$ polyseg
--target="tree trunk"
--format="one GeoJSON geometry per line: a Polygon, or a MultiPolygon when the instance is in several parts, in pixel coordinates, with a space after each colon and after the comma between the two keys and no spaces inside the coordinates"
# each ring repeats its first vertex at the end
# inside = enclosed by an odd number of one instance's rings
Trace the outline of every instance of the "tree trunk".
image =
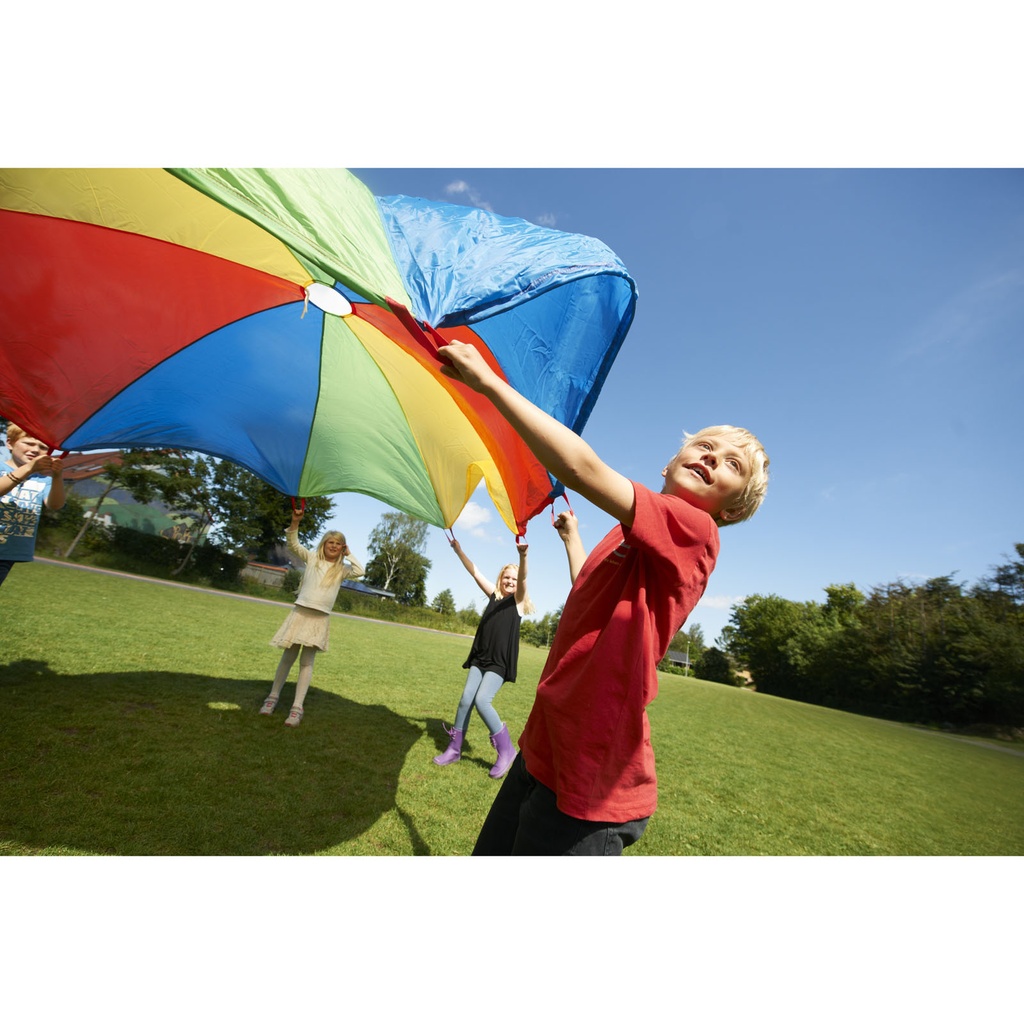
{"type": "Polygon", "coordinates": [[[179,565],[172,571],[171,576],[178,576],[186,567],[189,563],[192,557],[196,543],[197,534],[191,534],[191,539],[186,553],[179,565]]]}
{"type": "Polygon", "coordinates": [[[101,506],[111,491],[115,488],[116,484],[112,481],[103,492],[94,507],[91,516],[83,516],[84,521],[82,526],[64,554],[64,558],[70,558],[72,553],[89,527],[98,517],[101,506]]]}
{"type": "Polygon", "coordinates": [[[196,547],[201,539],[206,535],[213,523],[213,518],[207,511],[201,517],[193,516],[192,525],[188,530],[189,543],[185,556],[172,572],[171,576],[177,576],[185,569],[192,559],[196,547]]]}

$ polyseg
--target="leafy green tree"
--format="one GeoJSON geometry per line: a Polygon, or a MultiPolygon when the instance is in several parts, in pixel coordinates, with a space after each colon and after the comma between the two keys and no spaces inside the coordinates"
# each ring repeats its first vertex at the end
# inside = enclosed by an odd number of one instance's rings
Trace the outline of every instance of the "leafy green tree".
{"type": "Polygon", "coordinates": [[[84,499],[72,490],[68,488],[64,505],[58,510],[54,511],[43,507],[42,512],[43,522],[63,530],[80,529],[85,514],[86,508],[84,499]]]}
{"type": "MultiPolygon", "coordinates": [[[[183,472],[194,477],[194,485],[178,493],[180,503],[185,495],[203,512],[217,541],[230,550],[245,552],[257,559],[266,559],[271,549],[285,541],[285,532],[292,517],[292,500],[264,480],[235,463],[203,456],[179,456],[181,463],[168,462],[173,475],[183,472]]],[[[328,497],[306,498],[298,539],[308,546],[318,540],[334,508],[334,502],[328,497]]]]}
{"type": "Polygon", "coordinates": [[[448,616],[456,614],[456,608],[453,594],[450,589],[446,589],[437,594],[431,604],[431,608],[440,614],[448,616]]]}
{"type": "Polygon", "coordinates": [[[974,587],[972,594],[985,614],[970,633],[979,657],[984,660],[988,668],[983,692],[978,696],[982,706],[981,720],[1018,726],[1024,722],[1024,542],[1015,545],[1016,558],[996,567],[974,587]]]}
{"type": "Polygon", "coordinates": [[[866,597],[852,584],[830,585],[825,604],[791,602],[775,596],[754,595],[735,607],[722,639],[728,651],[748,667],[759,690],[777,695],[900,720],[1019,727],[1024,723],[1024,545],[1016,545],[1017,558],[997,567],[968,593],[951,575],[935,577],[915,586],[902,581],[877,586],[866,597]]]}
{"type": "Polygon", "coordinates": [[[1001,618],[1014,620],[1018,627],[1024,628],[1024,543],[1017,543],[1015,547],[1018,560],[1010,560],[1002,565],[994,567],[989,575],[984,577],[971,592],[990,606],[994,614],[1001,618]]]}
{"type": "Polygon", "coordinates": [[[79,530],[64,553],[65,558],[70,557],[89,528],[99,521],[102,506],[113,490],[122,489],[129,491],[137,501],[144,504],[154,500],[159,492],[160,473],[155,467],[160,454],[143,450],[118,452],[104,467],[104,476],[107,482],[88,517],[84,517],[79,530]]]}
{"type": "Polygon", "coordinates": [[[857,623],[859,610],[865,604],[865,597],[853,583],[826,586],[827,601],[823,607],[813,603],[803,606],[805,610],[786,642],[785,653],[793,672],[789,695],[810,702],[841,706],[842,696],[848,688],[850,669],[848,658],[841,641],[857,623]]]}
{"type": "Polygon", "coordinates": [[[827,601],[824,609],[825,615],[838,625],[847,625],[855,621],[858,610],[864,606],[866,596],[852,583],[837,585],[829,585],[824,588],[827,595],[827,601]]]}
{"type": "Polygon", "coordinates": [[[475,631],[481,620],[482,616],[480,612],[473,604],[469,604],[458,612],[458,616],[467,632],[475,631]]]}
{"type": "Polygon", "coordinates": [[[797,699],[804,699],[799,668],[794,662],[799,652],[789,643],[802,627],[809,626],[821,613],[821,607],[812,602],[796,603],[774,595],[751,595],[732,609],[729,626],[722,632],[726,650],[748,669],[759,691],[797,699]]]}
{"type": "Polygon", "coordinates": [[[394,593],[399,603],[422,607],[426,602],[425,580],[432,562],[425,557],[428,524],[406,513],[386,512],[371,533],[368,542],[369,561],[366,566],[365,583],[394,593]]]}
{"type": "Polygon", "coordinates": [[[715,647],[711,647],[702,652],[700,660],[695,663],[694,674],[700,678],[710,681],[715,681],[730,685],[740,685],[740,679],[733,669],[731,660],[725,652],[715,647]]]}
{"type": "MultiPolygon", "coordinates": [[[[678,631],[670,643],[669,650],[679,652],[688,655],[690,668],[684,670],[684,674],[688,674],[699,661],[707,647],[702,628],[699,624],[692,624],[689,628],[678,631]]],[[[666,656],[659,665],[660,669],[667,671],[679,671],[674,668],[670,669],[671,662],[666,651],[666,656]]]]}
{"type": "MultiPolygon", "coordinates": [[[[191,561],[197,544],[209,532],[215,533],[219,542],[230,551],[265,558],[270,547],[283,542],[291,511],[289,499],[254,474],[230,461],[182,451],[136,453],[145,462],[146,476],[128,478],[121,484],[142,504],[159,497],[171,510],[170,518],[188,525],[188,537],[183,558],[172,574],[179,575],[191,561]]],[[[333,508],[330,497],[306,498],[305,513],[299,529],[299,538],[309,545],[317,538],[333,508]]]]}
{"type": "Polygon", "coordinates": [[[539,619],[524,619],[521,624],[521,640],[537,647],[549,647],[553,639],[562,613],[562,606],[556,611],[552,613],[547,613],[539,619]]]}

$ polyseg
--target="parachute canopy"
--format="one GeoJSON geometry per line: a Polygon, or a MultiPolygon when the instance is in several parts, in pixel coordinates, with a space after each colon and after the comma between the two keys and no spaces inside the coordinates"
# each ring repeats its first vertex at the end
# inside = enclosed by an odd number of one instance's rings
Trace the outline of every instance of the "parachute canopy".
{"type": "Polygon", "coordinates": [[[403,196],[377,197],[347,171],[284,169],[16,169],[0,173],[0,412],[56,449],[181,448],[232,460],[293,497],[358,491],[440,527],[451,527],[482,478],[503,521],[516,534],[562,490],[485,399],[441,374],[437,349],[453,337],[475,344],[513,387],[561,422],[581,433],[633,318],[637,291],[623,264],[602,242],[479,210],[403,196]]]}

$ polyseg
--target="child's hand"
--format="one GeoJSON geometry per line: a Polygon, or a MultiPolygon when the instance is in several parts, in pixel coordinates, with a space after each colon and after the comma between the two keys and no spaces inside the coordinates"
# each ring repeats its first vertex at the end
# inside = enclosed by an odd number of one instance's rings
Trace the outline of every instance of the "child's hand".
{"type": "Polygon", "coordinates": [[[293,508],[291,523],[291,527],[295,529],[302,519],[304,514],[304,510],[300,508],[293,508]]]}
{"type": "Polygon", "coordinates": [[[62,474],[62,465],[61,460],[46,454],[42,454],[33,459],[28,460],[23,464],[26,468],[25,477],[35,474],[47,475],[55,478],[62,474]]]}
{"type": "Polygon", "coordinates": [[[24,471],[26,477],[36,474],[47,475],[51,474],[51,467],[53,460],[48,454],[42,454],[32,459],[26,460],[23,464],[25,468],[24,471]]]}
{"type": "Polygon", "coordinates": [[[441,371],[443,375],[463,383],[476,391],[482,391],[496,375],[480,352],[471,344],[454,339],[439,349],[438,355],[442,362],[441,371]]]}
{"type": "Polygon", "coordinates": [[[562,511],[556,517],[554,523],[555,528],[563,541],[567,541],[574,535],[578,534],[578,522],[573,511],[562,511]]]}
{"type": "Polygon", "coordinates": [[[449,538],[449,542],[452,549],[456,551],[457,554],[461,549],[459,541],[453,537],[449,538]]]}
{"type": "Polygon", "coordinates": [[[523,558],[526,556],[529,544],[524,539],[523,541],[517,540],[516,546],[521,558],[523,558]]]}

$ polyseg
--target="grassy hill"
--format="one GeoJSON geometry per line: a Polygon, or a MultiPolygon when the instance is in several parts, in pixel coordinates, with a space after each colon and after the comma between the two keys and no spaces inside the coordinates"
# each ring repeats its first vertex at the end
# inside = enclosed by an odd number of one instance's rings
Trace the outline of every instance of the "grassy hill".
{"type": "MultiPolygon", "coordinates": [[[[15,567],[0,592],[5,664],[0,669],[4,738],[0,755],[0,853],[106,855],[468,855],[498,785],[486,773],[495,756],[479,718],[472,719],[462,762],[440,769],[430,759],[447,744],[441,721],[451,721],[465,676],[466,637],[341,616],[332,619],[331,651],[318,655],[304,723],[295,731],[283,727],[295,673],[274,717],[257,715],[279,655],[268,642],[287,611],[284,605],[38,562],[15,567]]],[[[650,712],[660,783],[660,806],[644,838],[626,856],[1019,855],[1024,853],[1024,758],[1019,745],[966,740],[667,674],[650,712]]],[[[528,713],[546,652],[523,645],[518,682],[504,686],[495,704],[517,738],[528,713]]]]}

